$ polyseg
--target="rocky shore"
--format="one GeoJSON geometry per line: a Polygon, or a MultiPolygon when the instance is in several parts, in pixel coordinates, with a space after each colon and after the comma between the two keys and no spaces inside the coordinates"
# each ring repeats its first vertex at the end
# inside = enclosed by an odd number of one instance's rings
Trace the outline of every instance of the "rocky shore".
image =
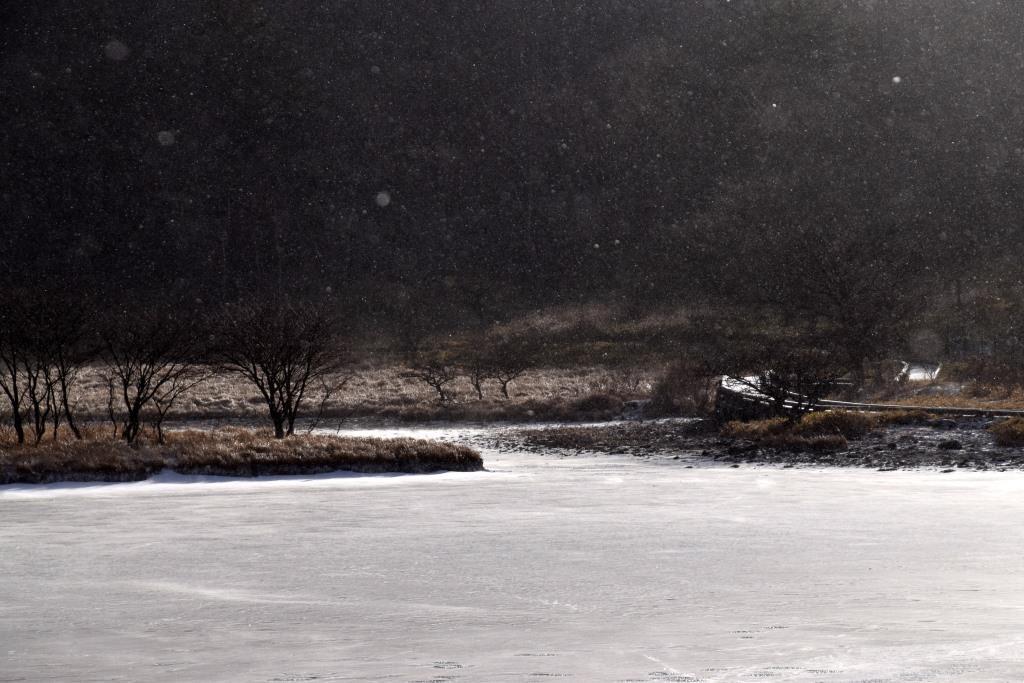
{"type": "Polygon", "coordinates": [[[790,466],[807,465],[874,468],[881,470],[928,468],[950,471],[958,469],[995,470],[1024,469],[1024,447],[996,446],[988,421],[972,420],[933,419],[921,424],[880,426],[855,439],[850,439],[840,448],[820,449],[793,444],[783,447],[761,443],[754,440],[722,436],[712,422],[704,420],[677,420],[625,422],[606,425],[567,426],[506,432],[491,445],[502,450],[550,451],[555,449],[564,455],[603,453],[639,456],[668,455],[689,461],[694,459],[736,465],[757,463],[790,466]]]}

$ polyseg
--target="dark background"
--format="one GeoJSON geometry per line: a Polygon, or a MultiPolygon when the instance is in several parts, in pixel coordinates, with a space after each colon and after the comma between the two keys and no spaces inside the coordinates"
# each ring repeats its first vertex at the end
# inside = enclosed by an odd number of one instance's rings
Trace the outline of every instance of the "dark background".
{"type": "Polygon", "coordinates": [[[357,321],[401,318],[426,311],[443,326],[485,323],[551,305],[601,300],[633,312],[723,298],[752,305],[838,306],[836,296],[887,309],[897,291],[933,299],[983,290],[993,296],[1019,286],[1024,205],[1024,7],[1000,0],[907,2],[876,0],[597,0],[593,2],[167,1],[133,3],[81,0],[0,4],[0,251],[3,288],[57,287],[113,300],[157,298],[200,304],[288,293],[333,299],[357,321]]]}

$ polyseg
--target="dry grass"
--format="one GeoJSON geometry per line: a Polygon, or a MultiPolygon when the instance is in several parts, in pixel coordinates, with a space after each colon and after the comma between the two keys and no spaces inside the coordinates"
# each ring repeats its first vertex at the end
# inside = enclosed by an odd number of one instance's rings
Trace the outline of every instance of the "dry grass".
{"type": "Polygon", "coordinates": [[[132,448],[123,442],[103,441],[59,441],[55,442],[45,442],[38,447],[5,447],[0,450],[0,484],[27,483],[45,483],[59,481],[109,481],[113,482],[136,481],[145,479],[161,471],[166,465],[160,450],[149,447],[132,448]]]}
{"type": "Polygon", "coordinates": [[[805,415],[797,423],[785,418],[774,418],[743,422],[737,421],[726,423],[719,432],[724,437],[750,441],[761,447],[789,451],[811,451],[820,452],[842,450],[848,446],[848,438],[860,438],[875,425],[874,419],[868,415],[844,411],[824,411],[805,415]]]}
{"type": "Polygon", "coordinates": [[[1014,417],[999,422],[991,426],[989,430],[994,436],[997,445],[1005,447],[1018,446],[1024,446],[1024,418],[1014,417]]]}
{"type": "MultiPolygon", "coordinates": [[[[454,399],[449,405],[439,406],[435,392],[422,382],[404,376],[405,369],[398,364],[383,366],[361,366],[354,369],[346,385],[324,404],[324,417],[378,417],[411,421],[441,420],[579,420],[612,417],[616,406],[606,406],[604,410],[589,409],[585,401],[589,396],[608,395],[623,399],[642,398],[650,393],[658,371],[633,368],[608,368],[593,366],[574,368],[539,368],[529,371],[510,385],[511,399],[501,398],[497,382],[485,382],[483,400],[479,399],[466,377],[459,377],[450,387],[454,399]]],[[[264,418],[267,409],[256,389],[234,375],[213,377],[192,390],[173,409],[168,417],[175,419],[264,418]]],[[[106,417],[107,388],[97,367],[84,370],[74,400],[77,410],[84,418],[101,419],[106,417]]],[[[320,397],[313,394],[306,405],[305,416],[317,414],[320,397]]]]}
{"type": "Polygon", "coordinates": [[[890,402],[896,405],[919,406],[923,404],[935,408],[958,408],[988,410],[1024,410],[1024,398],[1017,397],[1014,393],[1000,397],[981,397],[965,395],[920,396],[905,398],[897,398],[890,402]]]}
{"type": "Polygon", "coordinates": [[[754,441],[760,441],[772,436],[776,436],[791,430],[792,422],[785,418],[771,418],[744,422],[740,421],[729,422],[721,428],[720,434],[728,438],[743,439],[754,441]]]}
{"type": "Polygon", "coordinates": [[[830,435],[837,434],[849,439],[857,439],[862,437],[877,425],[877,416],[859,412],[839,410],[826,410],[804,414],[794,428],[794,433],[807,436],[814,435],[830,435]]]}
{"type": "Polygon", "coordinates": [[[998,385],[986,382],[968,381],[959,386],[941,382],[923,385],[899,386],[890,386],[865,398],[868,401],[910,406],[923,406],[941,408],[959,408],[989,410],[1024,410],[1024,389],[1018,387],[998,385]]]}
{"type": "Polygon", "coordinates": [[[841,410],[824,410],[805,414],[796,422],[780,418],[728,423],[721,428],[720,434],[728,438],[743,439],[766,445],[773,439],[796,437],[806,437],[839,436],[846,440],[860,439],[873,429],[883,426],[921,424],[933,419],[933,415],[925,411],[911,410],[874,413],[841,410]]]}
{"type": "Polygon", "coordinates": [[[878,425],[891,425],[898,426],[920,424],[926,423],[931,420],[936,419],[936,415],[923,410],[893,410],[873,414],[878,425]]]}
{"type": "Polygon", "coordinates": [[[416,439],[385,439],[306,435],[276,440],[268,433],[239,429],[217,431],[215,438],[210,438],[210,432],[192,430],[171,433],[166,449],[166,458],[169,466],[180,473],[249,476],[327,472],[341,470],[371,473],[388,472],[474,471],[483,468],[482,460],[477,452],[464,446],[416,439]]]}
{"type": "Polygon", "coordinates": [[[269,433],[243,429],[225,429],[216,431],[191,431],[169,432],[167,444],[144,443],[131,447],[122,442],[94,435],[83,441],[67,440],[45,441],[38,446],[18,446],[8,443],[0,444],[0,484],[66,481],[134,481],[147,478],[166,468],[181,473],[248,477],[264,475],[311,474],[343,470],[367,473],[399,472],[418,473],[437,471],[473,471],[483,469],[482,459],[475,450],[458,445],[411,439],[348,438],[329,436],[297,436],[282,440],[273,439],[269,433]]]}

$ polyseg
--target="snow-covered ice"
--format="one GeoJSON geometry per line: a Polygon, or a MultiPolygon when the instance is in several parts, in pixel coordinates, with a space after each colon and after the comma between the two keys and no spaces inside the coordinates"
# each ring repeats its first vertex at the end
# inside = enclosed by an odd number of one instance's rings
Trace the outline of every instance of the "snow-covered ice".
{"type": "Polygon", "coordinates": [[[0,680],[349,681],[524,681],[557,678],[581,681],[1019,681],[1024,674],[1024,474],[1014,473],[693,467],[679,461],[611,456],[558,457],[484,452],[489,472],[412,476],[326,476],[246,480],[170,477],[134,484],[0,487],[0,680]]]}

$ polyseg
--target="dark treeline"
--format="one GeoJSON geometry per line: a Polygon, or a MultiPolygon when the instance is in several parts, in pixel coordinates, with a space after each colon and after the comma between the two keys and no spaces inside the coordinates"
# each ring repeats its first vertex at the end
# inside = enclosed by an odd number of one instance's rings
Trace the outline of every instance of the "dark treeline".
{"type": "Polygon", "coordinates": [[[145,5],[90,0],[74,3],[8,3],[0,9],[0,282],[6,289],[48,285],[110,301],[155,299],[198,305],[288,293],[331,300],[353,320],[402,321],[426,315],[439,327],[501,319],[539,306],[593,300],[627,304],[627,310],[724,298],[760,309],[822,317],[851,335],[875,336],[907,312],[959,297],[1001,297],[1019,284],[1024,197],[1024,9],[1009,0],[890,2],[883,0],[757,0],[542,2],[252,2],[240,0],[162,0],[145,5]]]}

